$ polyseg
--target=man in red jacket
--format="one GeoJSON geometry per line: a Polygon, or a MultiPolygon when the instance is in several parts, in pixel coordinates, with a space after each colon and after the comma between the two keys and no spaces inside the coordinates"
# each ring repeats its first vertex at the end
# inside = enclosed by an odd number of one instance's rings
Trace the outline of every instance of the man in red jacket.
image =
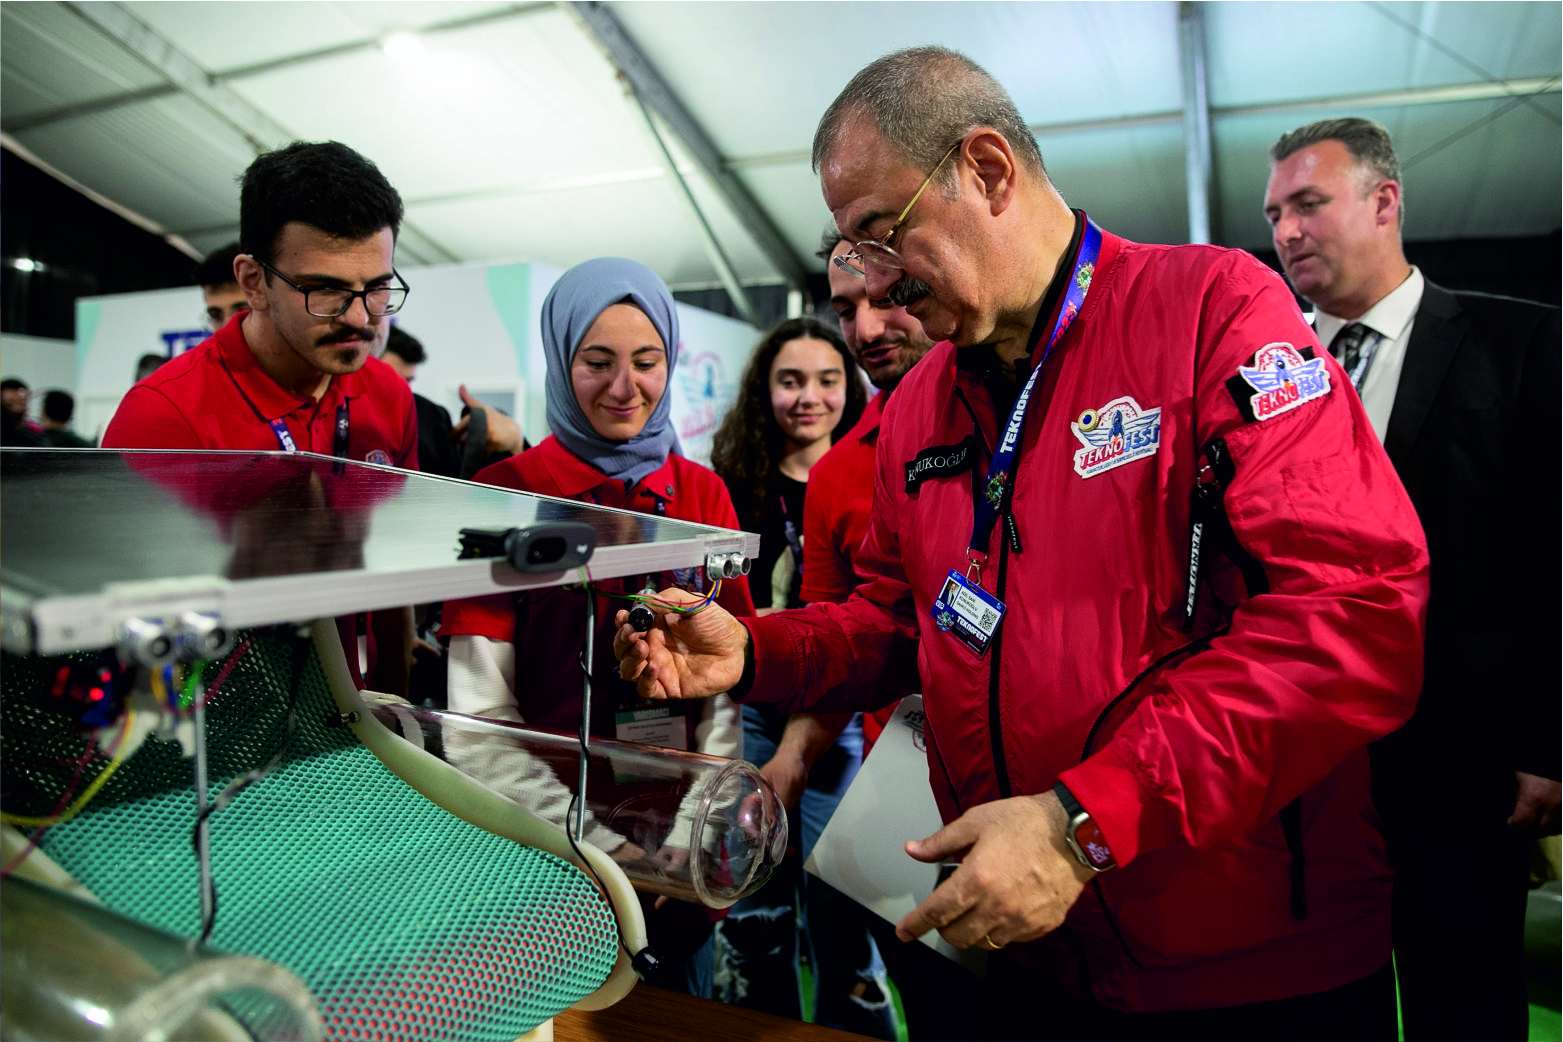
{"type": "Polygon", "coordinates": [[[828,208],[857,250],[843,262],[864,274],[868,296],[905,306],[939,344],[898,386],[877,446],[873,514],[856,563],[867,580],[848,600],[741,622],[714,611],[663,619],[646,635],[619,630],[620,670],[651,697],[695,697],[716,691],[811,711],[877,707],[911,690],[924,691],[929,775],[947,827],[906,847],[913,858],[961,864],[897,929],[904,940],[936,928],[949,943],[991,949],[992,1032],[1009,1037],[1386,1037],[1396,1032],[1388,927],[1390,876],[1368,790],[1366,745],[1410,716],[1420,682],[1427,562],[1421,528],[1362,410],[1275,274],[1238,250],[1136,245],[1069,209],[1047,177],[1034,139],[1002,87],[967,59],[937,47],[883,57],[858,74],[823,116],[813,150],[828,208]]]}

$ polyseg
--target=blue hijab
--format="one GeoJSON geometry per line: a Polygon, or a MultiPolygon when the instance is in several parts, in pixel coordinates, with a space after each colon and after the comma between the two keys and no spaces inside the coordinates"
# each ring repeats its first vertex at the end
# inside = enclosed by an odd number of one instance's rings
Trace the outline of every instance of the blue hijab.
{"type": "Polygon", "coordinates": [[[674,301],[662,280],[642,263],[622,258],[597,258],[571,268],[553,285],[542,306],[541,329],[546,361],[546,417],[552,433],[565,448],[611,478],[622,480],[629,487],[661,467],[670,453],[682,450],[670,420],[672,379],[679,348],[679,327],[674,301]],[[666,347],[668,384],[641,433],[626,441],[611,441],[597,433],[577,401],[570,374],[574,353],[595,321],[608,307],[618,303],[632,303],[647,315],[666,347]]]}

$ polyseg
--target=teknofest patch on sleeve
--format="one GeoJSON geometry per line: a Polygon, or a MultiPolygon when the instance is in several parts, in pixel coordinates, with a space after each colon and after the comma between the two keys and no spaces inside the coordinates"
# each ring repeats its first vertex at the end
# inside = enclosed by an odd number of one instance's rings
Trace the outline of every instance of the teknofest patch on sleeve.
{"type": "Polygon", "coordinates": [[[971,468],[973,461],[974,437],[969,436],[961,442],[954,445],[928,447],[918,452],[913,460],[906,462],[906,493],[915,493],[922,482],[928,479],[963,472],[971,468]]]}
{"type": "Polygon", "coordinates": [[[1287,342],[1275,342],[1264,346],[1255,353],[1249,365],[1239,366],[1238,373],[1225,383],[1241,414],[1248,420],[1265,420],[1282,414],[1328,394],[1331,386],[1329,372],[1323,359],[1316,356],[1312,347],[1299,349],[1287,342]]]}

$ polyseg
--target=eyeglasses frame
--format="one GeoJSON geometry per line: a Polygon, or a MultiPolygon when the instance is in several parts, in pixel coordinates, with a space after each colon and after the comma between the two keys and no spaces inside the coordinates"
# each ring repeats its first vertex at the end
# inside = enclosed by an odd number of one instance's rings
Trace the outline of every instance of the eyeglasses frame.
{"type": "Polygon", "coordinates": [[[836,267],[860,278],[866,278],[866,270],[863,265],[869,263],[894,270],[905,268],[899,253],[889,245],[889,241],[901,228],[915,205],[945,164],[961,146],[963,139],[951,146],[927,177],[888,231],[878,239],[861,241],[854,244],[854,250],[847,254],[836,255],[832,260],[836,267]],[[885,264],[877,260],[869,260],[862,252],[866,248],[879,257],[892,259],[897,263],[885,264]]]}
{"type": "Polygon", "coordinates": [[[355,299],[362,300],[366,313],[372,317],[385,317],[396,313],[404,306],[406,296],[410,291],[410,287],[402,276],[393,268],[392,273],[399,283],[399,287],[380,287],[357,290],[348,290],[341,287],[316,287],[312,289],[306,289],[268,263],[253,254],[245,254],[252,260],[269,273],[284,281],[290,287],[304,296],[305,311],[313,317],[324,318],[337,318],[349,311],[355,299]],[[346,301],[340,310],[332,314],[320,314],[309,310],[309,294],[318,290],[348,293],[346,301]],[[390,310],[377,315],[369,310],[367,297],[369,293],[382,291],[390,288],[399,288],[403,293],[403,300],[390,310]]]}

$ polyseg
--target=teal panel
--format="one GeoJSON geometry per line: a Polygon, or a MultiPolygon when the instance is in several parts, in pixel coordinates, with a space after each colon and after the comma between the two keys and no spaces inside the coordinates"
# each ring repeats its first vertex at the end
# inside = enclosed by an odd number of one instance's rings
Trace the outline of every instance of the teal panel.
{"type": "Polygon", "coordinates": [[[101,312],[101,305],[98,301],[78,299],[76,303],[76,370],[79,380],[84,372],[86,358],[94,339],[101,312]]]}
{"type": "Polygon", "coordinates": [[[520,373],[524,376],[529,372],[528,357],[531,340],[530,307],[530,287],[531,281],[530,264],[513,264],[486,268],[487,286],[491,302],[509,336],[520,373]]]}

